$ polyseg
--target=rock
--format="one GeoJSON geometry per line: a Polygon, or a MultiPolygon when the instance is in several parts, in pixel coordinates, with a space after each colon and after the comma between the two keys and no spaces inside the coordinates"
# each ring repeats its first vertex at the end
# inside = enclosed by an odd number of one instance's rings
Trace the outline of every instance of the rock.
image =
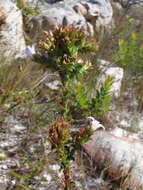
{"type": "Polygon", "coordinates": [[[136,5],[142,5],[143,1],[141,0],[121,0],[119,1],[123,7],[124,8],[130,8],[136,5]]]}
{"type": "Polygon", "coordinates": [[[58,26],[64,25],[65,26],[74,24],[75,27],[82,28],[86,31],[87,29],[86,21],[85,20],[82,16],[75,13],[74,10],[67,8],[69,9],[66,9],[63,7],[56,8],[56,7],[51,8],[47,10],[42,12],[40,15],[32,17],[28,24],[28,26],[30,29],[30,30],[29,34],[30,38],[34,39],[38,39],[41,34],[46,30],[47,31],[55,29],[58,26]]]}
{"type": "Polygon", "coordinates": [[[59,171],[60,169],[60,165],[58,164],[55,164],[51,165],[48,167],[54,171],[59,171]]]}
{"type": "Polygon", "coordinates": [[[87,143],[83,145],[84,150],[87,152],[95,163],[95,166],[101,169],[105,169],[106,168],[108,172],[108,176],[113,180],[117,180],[122,179],[124,185],[130,187],[134,190],[138,190],[143,188],[143,158],[142,160],[143,154],[143,145],[140,141],[129,138],[123,138],[117,137],[113,135],[108,132],[103,131],[99,131],[94,133],[94,134],[91,138],[87,143]]]}
{"type": "Polygon", "coordinates": [[[77,5],[76,4],[73,8],[77,14],[84,16],[87,15],[87,11],[88,12],[86,8],[86,7],[81,4],[77,5]]]}
{"type": "Polygon", "coordinates": [[[23,24],[21,11],[17,8],[15,4],[10,1],[12,0],[1,0],[0,3],[0,8],[5,16],[5,19],[3,24],[0,28],[0,54],[1,58],[8,59],[8,60],[12,59],[18,54],[22,52],[25,48],[25,42],[23,34],[23,24]]]}
{"type": "MultiPolygon", "coordinates": [[[[10,115],[9,120],[7,116],[7,118],[5,124],[1,126],[0,133],[0,189],[4,190],[8,189],[12,184],[12,186],[15,184],[16,180],[14,179],[12,180],[10,175],[10,171],[11,173],[13,169],[21,167],[20,166],[20,159],[17,158],[17,156],[13,156],[19,148],[23,139],[25,138],[25,131],[22,131],[25,129],[24,126],[16,125],[14,120],[12,116],[11,117],[10,115]],[[23,133],[19,133],[20,130],[23,133]],[[7,122],[7,126],[6,124],[7,122]]],[[[16,123],[18,123],[17,121],[16,123]]]]}
{"type": "Polygon", "coordinates": [[[99,1],[101,0],[90,0],[89,2],[91,3],[87,4],[89,3],[85,4],[88,5],[88,15],[92,17],[99,16],[97,17],[96,26],[98,28],[103,27],[107,28],[106,27],[111,24],[113,12],[112,13],[112,8],[110,2],[110,1],[105,0],[99,1]]]}
{"type": "Polygon", "coordinates": [[[112,2],[112,6],[120,13],[123,13],[124,9],[123,8],[119,2],[112,2]]]}
{"type": "Polygon", "coordinates": [[[142,12],[143,8],[143,1],[141,0],[121,0],[119,1],[122,6],[124,9],[125,10],[129,9],[128,10],[128,13],[127,14],[131,17],[135,19],[141,20],[142,22],[143,14],[143,10],[142,12]]]}
{"type": "Polygon", "coordinates": [[[13,133],[17,133],[15,132],[20,133],[24,133],[22,132],[26,130],[26,127],[24,126],[15,119],[14,120],[13,116],[9,116],[5,118],[5,125],[6,123],[9,127],[10,125],[10,132],[13,133]]]}
{"type": "Polygon", "coordinates": [[[60,81],[59,80],[55,80],[47,83],[44,84],[52,90],[58,90],[61,85],[62,85],[60,81]]]}
{"type": "Polygon", "coordinates": [[[52,179],[51,175],[46,172],[43,174],[43,178],[44,177],[46,181],[50,183],[52,179]]]}
{"type": "Polygon", "coordinates": [[[143,17],[143,1],[142,3],[136,4],[131,6],[129,10],[128,15],[134,18],[142,21],[143,17]]]}
{"type": "Polygon", "coordinates": [[[108,76],[112,77],[113,81],[111,87],[111,96],[116,97],[114,98],[118,98],[120,95],[121,86],[124,74],[124,72],[122,68],[118,67],[109,66],[112,64],[110,62],[103,60],[98,60],[100,64],[99,68],[101,72],[100,76],[99,77],[99,81],[97,85],[97,87],[100,86],[101,83],[104,83],[108,76]]]}
{"type": "Polygon", "coordinates": [[[122,82],[122,89],[118,98],[118,101],[114,100],[112,101],[111,110],[106,116],[106,122],[109,123],[109,127],[113,127],[117,126],[125,129],[132,132],[142,132],[143,130],[143,117],[142,112],[143,114],[143,108],[142,106],[143,104],[141,99],[142,95],[142,78],[140,79],[133,79],[133,77],[128,77],[124,75],[124,78],[122,82]]]}
{"type": "MultiPolygon", "coordinates": [[[[113,12],[112,13],[112,8],[110,2],[105,0],[89,0],[91,1],[83,0],[85,1],[77,0],[73,1],[69,0],[70,1],[64,1],[57,3],[53,4],[53,0],[50,4],[49,1],[39,1],[38,8],[39,8],[41,13],[39,15],[31,17],[31,18],[27,24],[27,25],[29,29],[30,30],[29,35],[32,39],[34,39],[38,38],[40,32],[43,32],[43,30],[52,30],[57,27],[57,26],[62,25],[66,26],[73,25],[78,28],[82,28],[85,32],[91,35],[93,35],[96,31],[101,29],[102,28],[106,28],[111,25],[113,12]]],[[[31,3],[29,3],[28,6],[31,6],[31,3]]]]}
{"type": "Polygon", "coordinates": [[[110,127],[118,126],[119,127],[124,128],[129,131],[134,132],[139,132],[143,131],[143,120],[142,113],[140,113],[137,111],[132,110],[130,111],[127,110],[126,105],[122,105],[121,103],[120,107],[117,103],[117,105],[111,106],[111,112],[110,112],[106,115],[107,119],[110,124],[110,127]]]}
{"type": "Polygon", "coordinates": [[[134,139],[141,141],[142,141],[141,137],[139,133],[134,133],[118,127],[115,127],[115,129],[111,130],[110,133],[118,137],[126,137],[134,139]]]}

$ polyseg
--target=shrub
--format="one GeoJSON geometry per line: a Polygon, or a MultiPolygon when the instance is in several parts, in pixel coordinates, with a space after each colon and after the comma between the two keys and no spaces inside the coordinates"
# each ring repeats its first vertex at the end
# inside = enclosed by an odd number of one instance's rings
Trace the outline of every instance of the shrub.
{"type": "Polygon", "coordinates": [[[84,73],[88,68],[87,64],[83,62],[79,62],[78,59],[80,55],[95,51],[95,44],[92,42],[88,40],[83,31],[73,28],[75,27],[69,26],[71,27],[60,27],[56,29],[52,32],[45,32],[44,38],[39,43],[40,52],[42,55],[44,54],[48,56],[48,60],[52,58],[52,66],[57,70],[58,70],[61,76],[63,82],[69,81],[74,78],[78,77],[79,75],[84,73]]]}
{"type": "Polygon", "coordinates": [[[61,170],[63,170],[63,171],[65,179],[64,181],[65,185],[64,190],[68,190],[72,189],[72,182],[70,168],[70,161],[74,159],[74,155],[75,151],[79,149],[81,144],[86,143],[89,139],[90,137],[93,133],[92,129],[90,127],[86,127],[81,129],[73,136],[71,134],[70,129],[70,125],[62,118],[61,118],[55,122],[51,127],[49,131],[49,139],[52,145],[52,148],[57,151],[56,152],[58,156],[59,162],[60,160],[61,170]]]}
{"type": "Polygon", "coordinates": [[[141,75],[143,72],[143,44],[138,42],[140,42],[140,41],[136,33],[133,32],[130,37],[128,41],[123,41],[125,40],[120,39],[118,45],[118,49],[117,53],[114,58],[117,64],[121,67],[129,71],[130,73],[135,75],[136,76],[141,75]]]}
{"type": "Polygon", "coordinates": [[[88,97],[86,87],[83,83],[74,83],[73,86],[69,85],[67,87],[63,89],[63,96],[61,104],[62,104],[62,110],[61,108],[62,113],[65,117],[70,116],[71,112],[74,116],[74,113],[76,113],[76,115],[85,116],[92,115],[98,118],[101,118],[107,112],[111,110],[109,108],[111,100],[110,95],[110,91],[112,82],[112,78],[110,77],[108,77],[98,90],[97,89],[95,97],[91,98],[88,97]]]}
{"type": "Polygon", "coordinates": [[[111,102],[110,92],[112,81],[112,77],[108,77],[105,81],[104,84],[101,85],[100,89],[97,90],[95,98],[92,98],[91,103],[91,108],[97,117],[100,117],[105,114],[105,113],[110,111],[109,107],[111,102]]]}

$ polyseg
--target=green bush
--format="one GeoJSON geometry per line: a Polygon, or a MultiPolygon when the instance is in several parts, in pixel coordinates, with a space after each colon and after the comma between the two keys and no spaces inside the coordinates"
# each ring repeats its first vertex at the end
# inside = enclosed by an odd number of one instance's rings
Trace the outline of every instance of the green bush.
{"type": "Polygon", "coordinates": [[[130,37],[127,41],[122,40],[119,40],[117,53],[116,54],[114,58],[114,59],[118,65],[126,70],[128,70],[130,73],[136,75],[134,76],[142,75],[143,71],[143,44],[139,42],[141,41],[140,40],[137,35],[137,34],[133,32],[130,37]]]}
{"type": "Polygon", "coordinates": [[[57,70],[58,70],[61,76],[62,82],[66,82],[78,77],[79,75],[84,73],[88,68],[90,66],[86,63],[78,61],[82,54],[93,52],[96,50],[95,44],[92,43],[94,42],[89,41],[83,31],[82,31],[71,26],[67,27],[60,27],[56,29],[52,32],[45,32],[45,35],[43,39],[39,43],[40,54],[47,56],[51,61],[52,66],[57,70]]]}
{"type": "Polygon", "coordinates": [[[98,90],[96,92],[95,97],[91,98],[88,97],[86,87],[83,83],[74,83],[73,86],[69,85],[65,88],[63,90],[62,107],[62,113],[64,117],[70,116],[72,112],[73,113],[76,113],[76,115],[85,116],[92,115],[96,117],[97,118],[101,118],[107,112],[111,110],[109,108],[111,100],[110,95],[110,91],[112,82],[112,78],[110,77],[108,77],[98,90]]]}
{"type": "Polygon", "coordinates": [[[109,108],[111,101],[110,92],[112,81],[112,77],[108,77],[98,90],[97,90],[95,98],[92,98],[91,103],[91,108],[97,117],[100,117],[111,110],[109,108]]]}

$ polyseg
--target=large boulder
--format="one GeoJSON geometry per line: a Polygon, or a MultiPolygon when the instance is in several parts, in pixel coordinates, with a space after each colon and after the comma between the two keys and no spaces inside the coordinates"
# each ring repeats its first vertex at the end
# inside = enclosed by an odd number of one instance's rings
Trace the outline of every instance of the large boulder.
{"type": "MultiPolygon", "coordinates": [[[[105,28],[111,26],[112,20],[112,14],[113,14],[111,5],[109,1],[110,0],[92,0],[86,1],[88,0],[63,1],[57,2],[40,0],[37,5],[37,7],[40,11],[40,14],[36,16],[31,17],[30,21],[27,23],[31,39],[37,36],[39,36],[39,32],[41,32],[44,30],[51,30],[60,25],[73,25],[76,27],[84,29],[88,34],[92,35],[96,32],[94,31],[98,31],[102,28],[105,28]]],[[[32,6],[33,8],[33,3],[29,3],[28,6],[32,6]]]]}
{"type": "Polygon", "coordinates": [[[105,60],[99,59],[98,62],[99,62],[99,66],[100,74],[98,78],[97,87],[98,89],[102,83],[103,84],[108,77],[111,77],[112,79],[111,90],[110,88],[111,95],[114,99],[114,97],[117,98],[121,95],[120,94],[122,82],[124,76],[124,72],[122,68],[118,67],[112,66],[113,64],[105,60]]]}
{"type": "Polygon", "coordinates": [[[2,21],[0,22],[2,22],[0,26],[0,57],[5,59],[5,58],[9,59],[14,58],[14,57],[25,49],[25,42],[23,32],[23,25],[22,16],[21,12],[11,0],[1,0],[0,3],[0,10],[2,21]]]}
{"type": "Polygon", "coordinates": [[[84,150],[89,154],[94,162],[96,167],[102,169],[107,172],[109,177],[113,180],[118,181],[122,181],[123,189],[126,186],[130,187],[133,190],[141,190],[143,187],[143,143],[137,140],[129,138],[122,137],[118,137],[113,135],[108,132],[101,131],[99,132],[95,132],[93,136],[91,138],[87,143],[83,145],[84,150]]]}
{"type": "Polygon", "coordinates": [[[122,8],[125,8],[123,9],[128,10],[127,13],[128,15],[136,19],[141,20],[142,20],[143,16],[143,1],[141,0],[119,0],[120,5],[121,3],[122,8]]]}
{"type": "Polygon", "coordinates": [[[134,18],[140,20],[142,20],[143,18],[143,2],[139,4],[136,4],[130,7],[129,11],[129,15],[134,18]]]}

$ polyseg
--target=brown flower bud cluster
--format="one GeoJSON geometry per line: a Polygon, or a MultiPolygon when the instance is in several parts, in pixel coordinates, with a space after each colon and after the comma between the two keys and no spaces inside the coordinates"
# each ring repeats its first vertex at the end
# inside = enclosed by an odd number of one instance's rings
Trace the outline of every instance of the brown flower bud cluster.
{"type": "Polygon", "coordinates": [[[61,143],[61,147],[64,143],[65,144],[69,141],[71,137],[70,132],[70,128],[69,124],[65,122],[63,118],[61,118],[53,124],[49,131],[49,139],[52,145],[56,147],[60,145],[61,143]]]}

